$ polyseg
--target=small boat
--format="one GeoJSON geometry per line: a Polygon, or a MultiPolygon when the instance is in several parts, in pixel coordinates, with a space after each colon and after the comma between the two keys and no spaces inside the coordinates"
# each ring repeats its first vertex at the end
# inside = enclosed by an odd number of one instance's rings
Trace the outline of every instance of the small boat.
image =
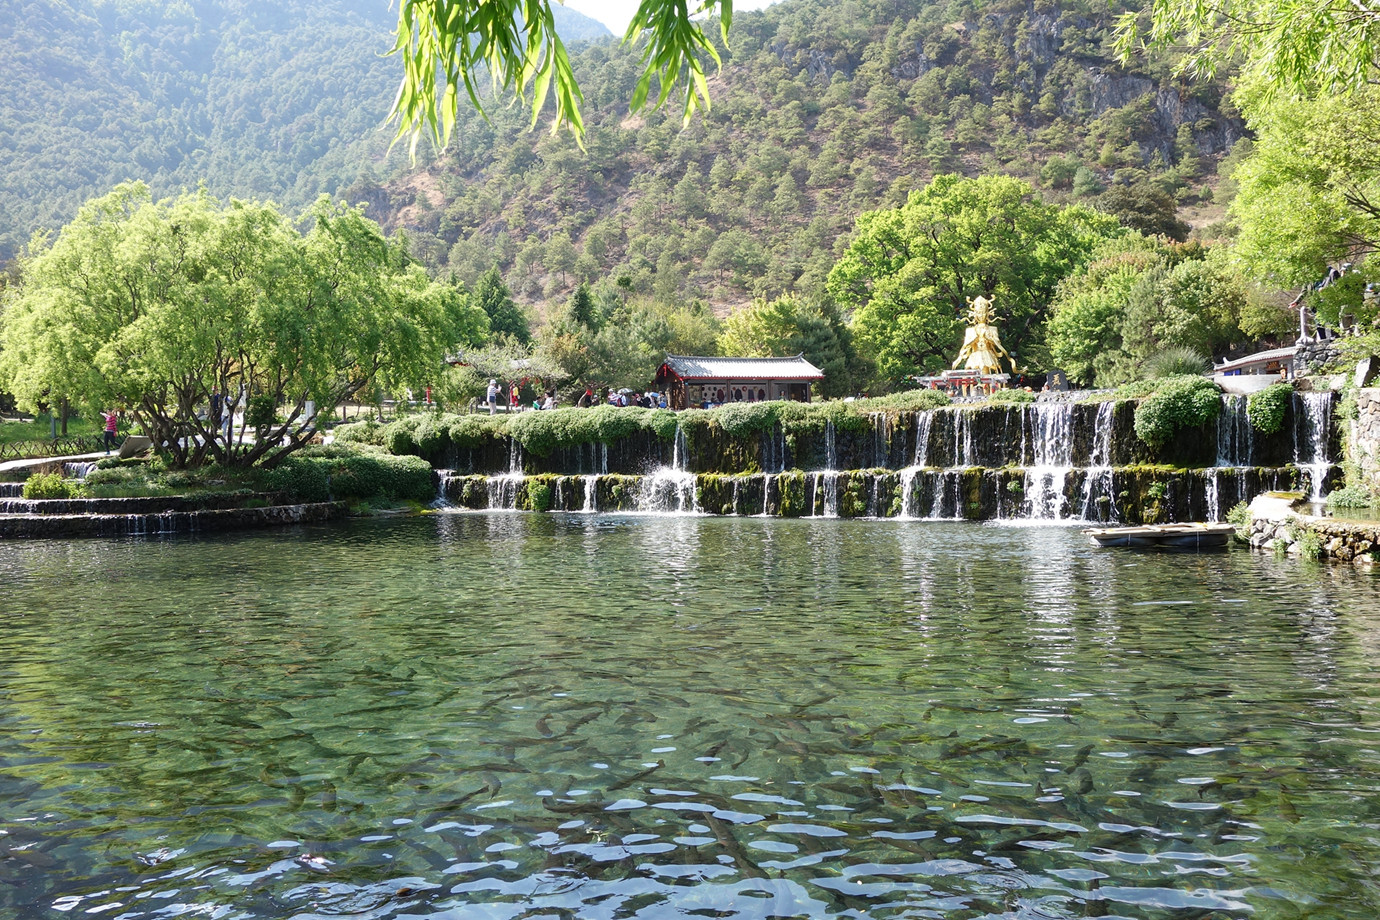
{"type": "Polygon", "coordinates": [[[1236,529],[1235,525],[1227,523],[1182,523],[1163,525],[1152,525],[1091,529],[1084,532],[1099,546],[1155,547],[1192,550],[1224,548],[1236,529]]]}

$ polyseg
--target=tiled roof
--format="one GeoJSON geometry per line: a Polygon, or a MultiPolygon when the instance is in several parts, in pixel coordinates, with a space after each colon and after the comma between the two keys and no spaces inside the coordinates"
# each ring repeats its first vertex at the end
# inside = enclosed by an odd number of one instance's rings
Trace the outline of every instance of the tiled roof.
{"type": "Polygon", "coordinates": [[[1219,373],[1259,363],[1266,363],[1292,357],[1297,349],[1295,345],[1281,348],[1260,352],[1214,366],[1213,373],[1219,373]]]}
{"type": "Polygon", "coordinates": [[[757,358],[751,357],[713,357],[668,355],[665,364],[679,377],[688,381],[709,379],[714,380],[764,380],[768,379],[803,380],[823,379],[825,374],[802,356],[757,358]]]}

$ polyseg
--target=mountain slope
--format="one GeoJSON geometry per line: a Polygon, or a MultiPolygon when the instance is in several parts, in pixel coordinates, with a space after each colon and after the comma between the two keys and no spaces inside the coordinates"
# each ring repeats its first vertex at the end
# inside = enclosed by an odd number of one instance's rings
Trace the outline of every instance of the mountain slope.
{"type": "Polygon", "coordinates": [[[1110,184],[1118,207],[1170,209],[1145,218],[1172,221],[1173,199],[1195,204],[1213,180],[1214,162],[1243,134],[1242,122],[1222,106],[1223,83],[1187,86],[1172,79],[1168,60],[1123,70],[1109,53],[1115,10],[1081,0],[926,3],[922,0],[789,0],[762,12],[736,15],[722,73],[712,81],[713,110],[683,129],[675,111],[628,119],[625,106],[638,72],[634,55],[609,43],[587,47],[574,60],[586,96],[587,154],[567,138],[526,132],[526,113],[496,107],[489,123],[469,113],[461,119],[452,149],[426,170],[377,187],[357,183],[348,192],[376,204],[378,217],[413,234],[417,249],[437,268],[470,280],[497,260],[515,291],[530,300],[564,297],[577,281],[620,277],[624,286],[659,296],[703,297],[725,306],[791,289],[816,290],[858,211],[898,203],[938,172],[1002,172],[1030,178],[1054,198],[1096,200],[1110,184]]]}
{"type": "MultiPolygon", "coordinates": [[[[0,262],[12,255],[35,229],[58,227],[74,216],[81,203],[125,179],[145,179],[162,195],[205,182],[216,195],[271,198],[296,209],[361,177],[373,177],[407,165],[400,152],[385,160],[392,132],[380,129],[398,82],[397,61],[381,56],[390,47],[396,14],[385,0],[9,0],[0,14],[0,59],[7,63],[0,71],[0,262]]],[[[601,24],[562,8],[557,18],[571,41],[610,34],[601,24]]]]}

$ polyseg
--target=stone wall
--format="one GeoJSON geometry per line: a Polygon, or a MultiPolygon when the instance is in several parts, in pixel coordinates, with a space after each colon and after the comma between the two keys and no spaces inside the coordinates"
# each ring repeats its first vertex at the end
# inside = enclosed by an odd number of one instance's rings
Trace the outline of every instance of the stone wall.
{"type": "Polygon", "coordinates": [[[1340,339],[1334,338],[1322,338],[1298,344],[1293,360],[1293,376],[1298,377],[1312,376],[1322,373],[1329,368],[1334,368],[1341,360],[1340,339]]]}
{"type": "Polygon", "coordinates": [[[1350,427],[1349,438],[1350,457],[1356,464],[1363,482],[1374,492],[1380,492],[1380,387],[1360,388],[1356,392],[1357,417],[1350,427]]]}
{"type": "Polygon", "coordinates": [[[1370,568],[1380,564],[1380,523],[1339,521],[1323,518],[1300,516],[1278,517],[1256,517],[1251,521],[1249,541],[1253,548],[1281,550],[1291,555],[1306,555],[1309,551],[1306,544],[1308,534],[1313,534],[1320,558],[1349,563],[1362,568],[1370,568]]]}

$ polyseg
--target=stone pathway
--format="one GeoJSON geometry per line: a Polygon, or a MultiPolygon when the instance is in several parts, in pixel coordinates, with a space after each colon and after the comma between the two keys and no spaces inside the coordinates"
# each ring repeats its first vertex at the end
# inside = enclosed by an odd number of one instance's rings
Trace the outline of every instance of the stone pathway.
{"type": "Polygon", "coordinates": [[[86,462],[98,460],[115,454],[102,451],[56,457],[38,458],[31,458],[0,463],[0,473],[36,468],[62,462],[86,462]]]}

